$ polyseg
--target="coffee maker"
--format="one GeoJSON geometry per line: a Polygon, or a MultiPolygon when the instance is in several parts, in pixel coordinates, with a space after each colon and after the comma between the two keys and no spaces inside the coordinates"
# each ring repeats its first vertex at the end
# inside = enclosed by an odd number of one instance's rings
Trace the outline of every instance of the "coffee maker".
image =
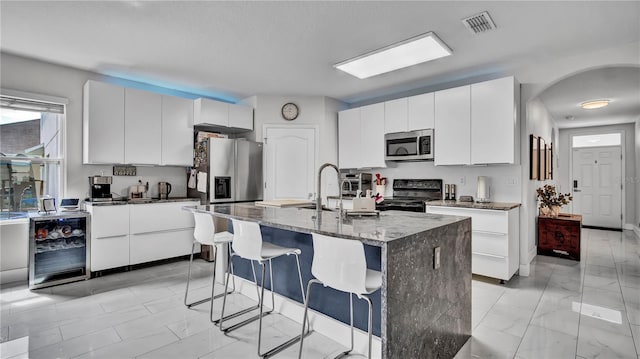
{"type": "Polygon", "coordinates": [[[97,202],[112,201],[111,188],[112,180],[112,176],[94,176],[89,176],[90,192],[90,198],[92,202],[97,202]]]}

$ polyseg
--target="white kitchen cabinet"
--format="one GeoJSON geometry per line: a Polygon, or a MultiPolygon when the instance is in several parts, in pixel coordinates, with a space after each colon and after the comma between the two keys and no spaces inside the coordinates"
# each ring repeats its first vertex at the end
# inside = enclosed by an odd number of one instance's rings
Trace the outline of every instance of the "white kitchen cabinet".
{"type": "Polygon", "coordinates": [[[253,130],[253,108],[246,106],[233,104],[229,104],[229,121],[228,126],[232,128],[244,129],[249,130],[253,130]]]}
{"type": "Polygon", "coordinates": [[[435,106],[434,101],[435,95],[433,92],[410,97],[407,98],[407,131],[427,129],[431,129],[435,128],[435,106]]]}
{"type": "Polygon", "coordinates": [[[360,158],[361,142],[360,133],[361,129],[360,122],[360,108],[355,108],[338,112],[338,129],[339,159],[339,168],[356,168],[360,167],[360,158]]]}
{"type": "Polygon", "coordinates": [[[162,98],[162,129],[161,152],[161,165],[184,166],[192,166],[193,162],[193,100],[171,96],[164,95],[162,98]]]}
{"type": "Polygon", "coordinates": [[[360,162],[360,168],[373,168],[386,167],[384,156],[385,145],[384,136],[384,104],[381,103],[360,107],[360,135],[361,139],[360,162]]]}
{"type": "Polygon", "coordinates": [[[247,106],[231,104],[204,98],[195,99],[194,106],[194,125],[205,125],[217,127],[247,130],[253,130],[253,109],[247,106]]]}
{"type": "Polygon", "coordinates": [[[19,218],[21,219],[0,220],[0,284],[28,280],[28,263],[29,231],[29,218],[19,218]]]}
{"type": "Polygon", "coordinates": [[[92,271],[98,271],[111,268],[115,268],[129,265],[129,209],[130,205],[107,205],[101,206],[87,205],[87,211],[91,213],[91,246],[90,250],[91,256],[90,266],[92,271]]]}
{"type": "Polygon", "coordinates": [[[136,264],[168,258],[190,254],[193,241],[193,234],[194,222],[192,213],[182,210],[183,206],[193,205],[195,202],[169,202],[165,203],[141,204],[132,205],[130,209],[130,264],[136,264]]]}
{"type": "Polygon", "coordinates": [[[427,206],[426,213],[471,217],[472,221],[472,273],[504,280],[509,280],[519,268],[519,207],[507,211],[453,207],[427,206]]]}
{"type": "Polygon", "coordinates": [[[515,141],[516,137],[517,101],[519,97],[519,86],[516,86],[514,77],[506,77],[501,79],[471,84],[471,164],[500,163],[516,163],[516,146],[515,141]]]}
{"type": "Polygon", "coordinates": [[[470,97],[471,95],[470,86],[464,86],[435,92],[435,104],[434,165],[459,165],[470,164],[471,136],[471,101],[470,97]]]}
{"type": "Polygon", "coordinates": [[[229,117],[228,104],[223,102],[203,98],[199,98],[194,101],[194,125],[211,125],[228,127],[228,121],[229,117]]]}
{"type": "Polygon", "coordinates": [[[85,83],[83,91],[83,164],[103,164],[124,163],[125,142],[125,92],[123,87],[90,80],[85,83]]]}
{"type": "Polygon", "coordinates": [[[384,103],[379,103],[358,108],[351,109],[339,112],[338,116],[339,168],[371,168],[386,167],[384,159],[384,130],[385,122],[384,103]]]}
{"type": "Polygon", "coordinates": [[[161,163],[162,119],[162,96],[159,94],[132,88],[125,88],[125,153],[124,162],[130,164],[135,164],[158,165],[161,163]]]}
{"type": "Polygon", "coordinates": [[[397,100],[386,101],[384,104],[384,133],[406,132],[408,127],[408,119],[407,114],[408,106],[408,102],[407,98],[395,99],[397,100]]]}

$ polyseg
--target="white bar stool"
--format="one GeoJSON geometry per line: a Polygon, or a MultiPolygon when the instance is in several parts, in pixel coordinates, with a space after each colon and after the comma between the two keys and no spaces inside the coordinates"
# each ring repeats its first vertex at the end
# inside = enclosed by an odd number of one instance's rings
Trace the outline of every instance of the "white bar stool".
{"type": "MultiPolygon", "coordinates": [[[[222,307],[221,317],[219,321],[220,330],[226,333],[236,329],[259,319],[258,354],[261,357],[266,358],[274,355],[300,340],[301,336],[297,336],[263,353],[261,349],[262,318],[272,312],[274,307],[274,287],[272,265],[272,259],[287,255],[294,255],[296,259],[301,293],[303,302],[305,300],[305,296],[300,267],[299,256],[302,250],[295,248],[289,248],[278,246],[268,242],[264,242],[262,236],[259,223],[232,219],[234,234],[234,239],[232,243],[233,252],[229,261],[230,266],[233,256],[250,260],[253,269],[253,261],[257,261],[261,266],[261,280],[260,291],[258,294],[259,304],[226,316],[224,314],[226,299],[227,288],[231,272],[227,270],[227,278],[225,282],[225,292],[222,307]],[[266,262],[269,262],[269,271],[271,287],[271,297],[272,301],[271,308],[265,313],[264,308],[265,274],[266,262]],[[230,319],[251,311],[255,309],[259,309],[259,315],[225,328],[223,326],[224,320],[230,319]]],[[[254,279],[256,283],[256,289],[258,285],[254,268],[254,279]]]]}
{"type": "MultiPolygon", "coordinates": [[[[373,316],[371,299],[367,296],[382,287],[382,272],[367,269],[363,243],[357,240],[332,237],[312,232],[314,252],[312,266],[312,274],[316,279],[309,280],[302,327],[302,332],[305,333],[305,323],[308,323],[308,307],[312,283],[319,283],[337,290],[350,293],[351,348],[340,354],[336,358],[343,357],[352,351],[354,346],[353,299],[354,294],[359,298],[367,301],[369,307],[368,326],[368,358],[371,358],[372,330],[372,324],[373,316]]],[[[302,357],[303,340],[301,338],[300,343],[299,358],[302,357]]]]}
{"type": "MultiPolygon", "coordinates": [[[[213,315],[213,299],[218,298],[225,294],[214,295],[216,272],[216,265],[218,254],[217,247],[213,263],[213,269],[211,297],[205,298],[188,304],[188,297],[191,274],[191,267],[196,244],[201,244],[215,246],[226,244],[228,253],[234,235],[227,231],[218,233],[215,233],[215,227],[213,218],[209,213],[193,212],[195,225],[194,230],[194,236],[188,269],[187,282],[185,293],[184,304],[189,308],[206,302],[211,301],[210,321],[214,322],[213,315]]],[[[235,290],[235,281],[233,285],[233,290],[235,290]]],[[[232,267],[229,268],[232,272],[232,267]]]]}

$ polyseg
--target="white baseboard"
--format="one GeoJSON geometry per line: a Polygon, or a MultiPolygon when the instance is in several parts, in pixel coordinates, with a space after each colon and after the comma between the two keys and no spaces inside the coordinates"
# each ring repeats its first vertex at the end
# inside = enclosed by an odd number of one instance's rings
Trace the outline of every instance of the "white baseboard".
{"type": "Polygon", "coordinates": [[[638,236],[640,239],[640,227],[636,226],[633,226],[633,230],[637,237],[638,236]]]}
{"type": "MultiPolygon", "coordinates": [[[[319,333],[348,348],[350,345],[350,326],[326,315],[310,309],[309,314],[310,325],[313,331],[319,333]]],[[[296,322],[301,324],[304,313],[304,305],[275,293],[275,301],[274,308],[276,312],[296,322]]],[[[242,294],[252,299],[257,301],[257,296],[254,283],[243,278],[236,276],[236,289],[242,294]]],[[[368,334],[357,328],[354,331],[354,352],[361,353],[367,353],[368,343],[368,334]]],[[[378,336],[373,336],[372,343],[372,358],[381,358],[382,355],[381,340],[378,336]]],[[[267,294],[268,290],[265,290],[265,296],[270,297],[267,294]]],[[[265,304],[269,305],[269,299],[265,304]]],[[[349,306],[348,301],[344,305],[349,306]]]]}
{"type": "Polygon", "coordinates": [[[18,268],[20,269],[7,270],[0,272],[0,284],[4,284],[16,282],[28,282],[28,268],[18,268]]]}
{"type": "Polygon", "coordinates": [[[627,223],[623,225],[623,229],[626,230],[632,230],[634,229],[634,225],[631,223],[627,223]]]}
{"type": "Polygon", "coordinates": [[[530,275],[530,264],[536,256],[537,254],[537,246],[534,246],[528,253],[527,258],[528,256],[528,259],[526,263],[521,263],[519,267],[519,276],[524,276],[526,277],[530,275]]]}

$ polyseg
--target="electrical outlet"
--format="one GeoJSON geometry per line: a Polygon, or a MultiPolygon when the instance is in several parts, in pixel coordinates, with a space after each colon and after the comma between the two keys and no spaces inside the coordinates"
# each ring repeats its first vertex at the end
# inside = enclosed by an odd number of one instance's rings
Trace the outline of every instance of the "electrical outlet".
{"type": "Polygon", "coordinates": [[[516,177],[507,177],[506,182],[507,185],[517,185],[518,183],[518,178],[516,177]]]}
{"type": "Polygon", "coordinates": [[[466,180],[465,176],[461,176],[459,179],[459,183],[460,185],[464,185],[466,181],[466,180]]]}
{"type": "Polygon", "coordinates": [[[439,269],[440,267],[440,247],[436,247],[435,249],[434,247],[434,262],[433,260],[434,265],[434,269],[439,269]]]}

